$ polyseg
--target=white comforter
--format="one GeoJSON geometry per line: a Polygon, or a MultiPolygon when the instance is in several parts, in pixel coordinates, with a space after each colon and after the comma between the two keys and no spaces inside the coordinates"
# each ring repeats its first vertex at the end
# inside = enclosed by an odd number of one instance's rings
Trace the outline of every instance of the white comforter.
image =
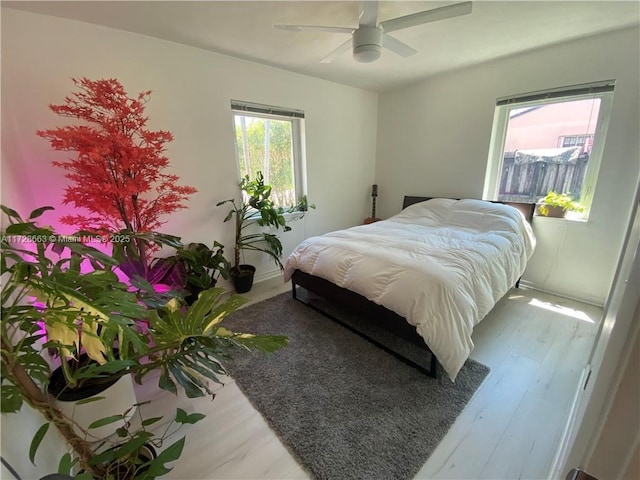
{"type": "Polygon", "coordinates": [[[289,257],[285,266],[284,277],[287,282],[296,269],[328,280],[339,286],[356,292],[406,318],[423,338],[453,381],[474,347],[471,337],[473,328],[514,284],[522,274],[535,246],[533,232],[521,213],[512,207],[475,200],[432,199],[409,207],[387,220],[313,237],[301,243],[289,257]]]}

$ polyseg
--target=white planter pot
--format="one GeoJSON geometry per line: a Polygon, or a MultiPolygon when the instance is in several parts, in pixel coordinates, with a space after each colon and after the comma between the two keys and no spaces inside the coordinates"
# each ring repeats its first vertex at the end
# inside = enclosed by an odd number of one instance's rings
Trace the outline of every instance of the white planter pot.
{"type": "Polygon", "coordinates": [[[87,398],[105,397],[98,400],[80,404],[76,401],[66,401],[56,400],[54,405],[76,424],[76,432],[84,437],[81,428],[88,431],[87,440],[91,442],[106,438],[115,433],[116,429],[125,425],[131,418],[135,412],[136,400],[132,376],[128,374],[118,379],[118,381],[100,393],[87,398]],[[123,415],[129,409],[123,420],[88,430],[89,425],[100,419],[116,415],[123,415]]]}

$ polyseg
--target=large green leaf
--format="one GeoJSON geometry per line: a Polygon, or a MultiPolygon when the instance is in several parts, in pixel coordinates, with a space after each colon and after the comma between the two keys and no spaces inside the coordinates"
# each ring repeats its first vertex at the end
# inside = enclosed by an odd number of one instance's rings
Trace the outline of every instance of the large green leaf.
{"type": "Polygon", "coordinates": [[[102,418],[91,423],[87,428],[90,429],[95,429],[107,425],[117,422],[121,421],[125,418],[121,414],[119,415],[113,415],[106,417],[102,418]]]}
{"type": "Polygon", "coordinates": [[[50,375],[50,369],[49,365],[43,357],[28,346],[24,345],[16,360],[23,367],[30,377],[41,383],[47,382],[50,375]]]}
{"type": "Polygon", "coordinates": [[[14,210],[4,205],[0,205],[0,209],[11,219],[9,220],[15,220],[22,221],[22,220],[19,214],[14,210]]]}
{"type": "Polygon", "coordinates": [[[18,412],[21,408],[23,402],[23,398],[19,390],[16,386],[7,384],[2,384],[1,391],[0,412],[5,413],[14,413],[18,412]]]}
{"type": "Polygon", "coordinates": [[[50,206],[44,206],[34,210],[30,213],[29,218],[31,220],[35,219],[41,216],[44,212],[52,210],[54,210],[54,208],[50,206]]]}
{"type": "Polygon", "coordinates": [[[88,465],[104,465],[112,462],[140,449],[149,439],[152,434],[145,432],[140,432],[136,437],[131,438],[118,447],[109,449],[91,458],[88,465]]]}
{"type": "Polygon", "coordinates": [[[178,408],[176,413],[175,422],[182,424],[194,424],[206,417],[207,416],[203,414],[197,413],[188,414],[184,409],[178,408]]]}
{"type": "Polygon", "coordinates": [[[148,426],[153,424],[163,419],[163,417],[151,417],[153,418],[144,419],[141,423],[142,426],[148,426]]]}
{"type": "Polygon", "coordinates": [[[31,462],[35,464],[34,459],[35,461],[35,456],[36,452],[48,430],[50,425],[49,423],[44,423],[38,430],[34,436],[31,442],[29,450],[29,458],[31,462]]]}
{"type": "Polygon", "coordinates": [[[270,336],[265,337],[233,333],[219,328],[220,324],[227,315],[246,302],[244,298],[237,295],[226,297],[223,288],[212,288],[201,293],[199,298],[184,315],[181,310],[175,309],[169,310],[152,321],[153,343],[166,348],[162,361],[166,366],[160,378],[159,387],[173,392],[176,384],[180,385],[189,398],[212,394],[207,379],[216,383],[221,383],[220,376],[225,375],[226,371],[220,361],[230,349],[239,347],[260,349],[271,353],[287,343],[286,337],[270,336]]]}
{"type": "Polygon", "coordinates": [[[91,403],[105,399],[107,397],[101,396],[94,396],[82,399],[75,402],[76,405],[82,405],[86,404],[91,403]]]}
{"type": "Polygon", "coordinates": [[[162,359],[167,368],[166,375],[161,376],[160,387],[169,391],[175,387],[175,383],[179,384],[189,398],[199,397],[212,394],[207,379],[220,384],[219,376],[227,373],[216,357],[223,351],[214,340],[203,337],[196,337],[185,340],[181,348],[162,359]],[[169,373],[174,380],[169,381],[169,373]]]}
{"type": "Polygon", "coordinates": [[[177,395],[177,389],[176,385],[170,377],[167,365],[166,364],[161,367],[162,371],[159,380],[159,387],[164,390],[172,393],[177,395]]]}
{"type": "Polygon", "coordinates": [[[138,480],[151,480],[161,476],[165,475],[171,471],[171,468],[167,467],[166,464],[173,462],[181,456],[185,443],[185,437],[183,437],[159,453],[155,459],[148,463],[145,472],[135,479],[138,480]]]}
{"type": "Polygon", "coordinates": [[[130,368],[135,367],[138,363],[132,360],[111,360],[102,365],[96,363],[92,363],[78,368],[77,372],[73,374],[75,379],[99,378],[103,377],[106,378],[113,377],[113,374],[126,374],[130,368]]]}
{"type": "Polygon", "coordinates": [[[222,295],[226,292],[221,288],[216,287],[202,292],[197,300],[189,309],[185,317],[180,310],[168,310],[163,315],[153,319],[152,324],[154,335],[154,342],[159,345],[177,348],[188,338],[201,336],[214,335],[212,329],[206,327],[218,318],[222,319],[246,301],[235,294],[223,300],[222,295]]]}
{"type": "Polygon", "coordinates": [[[168,361],[168,368],[174,378],[183,389],[188,398],[195,398],[203,396],[209,392],[208,386],[206,384],[202,379],[189,372],[185,365],[176,360],[172,361],[168,361]]]}
{"type": "Polygon", "coordinates": [[[272,353],[288,344],[288,338],[284,336],[248,335],[239,335],[232,338],[237,342],[251,349],[258,349],[267,353],[272,353]]]}
{"type": "Polygon", "coordinates": [[[211,335],[213,327],[219,323],[230,313],[236,310],[241,306],[246,303],[246,299],[238,295],[233,295],[221,301],[221,297],[224,292],[222,288],[212,288],[201,293],[198,299],[190,308],[184,320],[186,335],[211,335]]]}
{"type": "Polygon", "coordinates": [[[69,452],[67,452],[61,457],[58,468],[58,474],[63,475],[70,475],[72,467],[76,463],[69,452]]]}

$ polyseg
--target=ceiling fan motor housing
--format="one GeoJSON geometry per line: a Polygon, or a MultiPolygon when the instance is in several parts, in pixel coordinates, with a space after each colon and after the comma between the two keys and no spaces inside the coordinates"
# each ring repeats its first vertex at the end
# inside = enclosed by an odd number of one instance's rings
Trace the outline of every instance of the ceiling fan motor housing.
{"type": "Polygon", "coordinates": [[[353,33],[353,56],[356,61],[364,63],[369,63],[379,58],[381,54],[383,33],[381,28],[370,26],[362,26],[353,33]]]}

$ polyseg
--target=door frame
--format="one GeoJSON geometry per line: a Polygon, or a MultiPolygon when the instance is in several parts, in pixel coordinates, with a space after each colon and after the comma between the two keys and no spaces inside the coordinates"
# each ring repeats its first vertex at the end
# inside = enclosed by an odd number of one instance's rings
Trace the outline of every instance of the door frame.
{"type": "Polygon", "coordinates": [[[596,446],[614,397],[634,340],[639,328],[637,317],[640,306],[640,247],[640,179],[639,179],[618,264],[604,310],[600,328],[592,349],[591,355],[575,394],[574,401],[561,441],[560,446],[552,463],[548,478],[563,479],[572,468],[585,468],[596,446]]]}

